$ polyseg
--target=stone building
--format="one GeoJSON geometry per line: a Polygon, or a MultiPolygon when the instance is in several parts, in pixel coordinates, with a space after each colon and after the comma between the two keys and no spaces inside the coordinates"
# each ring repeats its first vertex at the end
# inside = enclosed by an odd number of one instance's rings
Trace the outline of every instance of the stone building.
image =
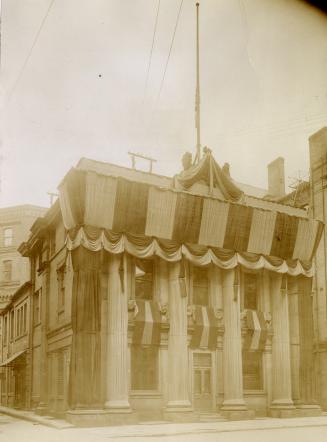
{"type": "Polygon", "coordinates": [[[30,279],[29,268],[29,260],[21,256],[17,249],[20,244],[28,237],[30,228],[33,223],[36,219],[44,214],[46,209],[37,206],[29,205],[23,205],[3,208],[0,208],[0,275],[0,310],[5,307],[15,292],[22,284],[30,279]]]}
{"type": "Polygon", "coordinates": [[[282,192],[279,160],[271,166],[269,188],[259,199],[251,187],[238,185],[230,178],[227,167],[221,169],[208,149],[198,165],[185,164],[184,172],[171,178],[84,159],[66,175],[59,187],[60,197],[44,216],[33,224],[29,239],[21,245],[20,252],[31,261],[31,278],[29,292],[29,341],[27,366],[30,371],[27,405],[41,413],[64,415],[70,421],[79,425],[127,423],[146,418],[186,421],[196,420],[202,411],[237,419],[268,415],[281,417],[319,414],[313,365],[312,262],[323,228],[322,223],[309,217],[307,211],[274,201],[282,192]]]}
{"type": "Polygon", "coordinates": [[[25,399],[25,389],[26,383],[24,367],[26,364],[25,351],[28,347],[29,318],[27,317],[30,274],[29,259],[18,252],[18,247],[29,235],[31,227],[35,220],[45,214],[46,209],[41,207],[29,205],[0,208],[0,310],[1,314],[0,327],[1,346],[0,350],[1,362],[1,374],[0,395],[2,404],[10,406],[26,406],[25,399]]]}

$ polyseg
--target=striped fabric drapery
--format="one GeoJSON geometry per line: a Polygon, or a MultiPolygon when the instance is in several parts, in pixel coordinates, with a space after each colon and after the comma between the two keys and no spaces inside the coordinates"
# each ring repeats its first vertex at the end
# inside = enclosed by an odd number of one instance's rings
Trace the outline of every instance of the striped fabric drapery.
{"type": "Polygon", "coordinates": [[[190,344],[190,348],[194,349],[203,348],[207,348],[210,350],[215,350],[217,346],[218,326],[218,322],[215,316],[213,308],[208,306],[194,305],[194,323],[195,321],[194,329],[190,344]]]}
{"type": "MultiPolygon", "coordinates": [[[[141,259],[152,258],[156,256],[168,262],[177,262],[183,259],[197,266],[206,266],[212,263],[220,268],[227,270],[232,269],[240,265],[249,270],[257,270],[264,269],[293,276],[303,275],[311,278],[314,274],[314,267],[311,262],[301,262],[298,260],[284,260],[279,258],[247,253],[236,252],[219,248],[212,248],[196,245],[186,245],[175,242],[137,235],[119,233],[115,233],[111,231],[87,226],[78,228],[72,229],[68,234],[66,240],[66,246],[69,251],[74,250],[80,246],[94,252],[104,250],[111,254],[121,254],[125,252],[132,256],[141,259]]],[[[184,283],[184,279],[182,273],[179,277],[180,284],[184,286],[187,292],[187,288],[184,283]]]]}
{"type": "Polygon", "coordinates": [[[243,350],[250,350],[255,351],[264,349],[266,343],[267,335],[266,316],[264,312],[252,310],[246,310],[246,323],[248,330],[247,334],[244,339],[243,344],[243,350]]]}
{"type": "Polygon", "coordinates": [[[132,343],[135,345],[160,345],[161,321],[161,316],[158,304],[153,301],[140,300],[136,300],[136,312],[134,320],[134,325],[132,343]]]}
{"type": "Polygon", "coordinates": [[[320,221],[262,209],[170,189],[163,189],[147,184],[109,176],[73,169],[66,177],[59,189],[61,209],[65,226],[68,230],[81,225],[89,225],[111,230],[118,233],[125,232],[174,241],[183,244],[197,244],[205,246],[278,257],[286,260],[291,259],[305,261],[310,261],[318,245],[324,225],[320,221]]]}

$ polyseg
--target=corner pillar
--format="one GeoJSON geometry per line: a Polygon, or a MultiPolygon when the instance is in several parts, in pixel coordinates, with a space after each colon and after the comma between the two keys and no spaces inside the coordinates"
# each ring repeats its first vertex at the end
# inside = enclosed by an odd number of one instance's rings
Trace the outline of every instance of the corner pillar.
{"type": "Polygon", "coordinates": [[[254,412],[247,409],[244,401],[243,394],[242,359],[242,339],[241,335],[239,283],[238,273],[239,268],[222,271],[222,283],[224,316],[224,324],[225,328],[223,350],[224,360],[223,364],[224,384],[224,400],[220,410],[223,415],[229,419],[235,420],[240,419],[249,419],[254,417],[254,412]]]}
{"type": "Polygon", "coordinates": [[[287,284],[287,276],[275,273],[271,275],[270,284],[272,311],[273,336],[272,343],[272,400],[270,408],[270,416],[284,418],[296,416],[296,411],[292,398],[291,364],[290,353],[290,342],[289,319],[288,303],[287,284]]]}
{"type": "Polygon", "coordinates": [[[187,321],[187,305],[188,299],[186,295],[186,288],[180,286],[186,282],[180,277],[181,273],[180,268],[183,264],[179,262],[177,263],[169,263],[168,275],[169,277],[169,312],[170,324],[168,342],[168,364],[169,370],[168,377],[169,381],[168,390],[168,401],[164,413],[165,419],[176,421],[194,421],[193,411],[189,397],[188,384],[189,373],[188,360],[187,321]]]}

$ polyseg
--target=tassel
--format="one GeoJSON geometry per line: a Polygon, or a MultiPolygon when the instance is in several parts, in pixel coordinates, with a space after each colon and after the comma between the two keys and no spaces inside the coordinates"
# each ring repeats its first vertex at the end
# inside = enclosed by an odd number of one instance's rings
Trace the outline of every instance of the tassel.
{"type": "Polygon", "coordinates": [[[282,295],[286,295],[287,289],[287,275],[285,274],[282,275],[281,289],[281,293],[282,295]]]}
{"type": "Polygon", "coordinates": [[[121,254],[119,270],[120,283],[121,287],[121,291],[123,294],[125,290],[124,277],[124,254],[121,254]]]}
{"type": "Polygon", "coordinates": [[[238,267],[235,268],[234,279],[234,283],[233,287],[234,291],[234,296],[233,300],[236,302],[238,300],[239,284],[239,271],[238,267]]]}
{"type": "Polygon", "coordinates": [[[185,265],[184,260],[181,260],[180,265],[179,278],[179,282],[181,297],[187,297],[186,279],[185,274],[185,265]]]}

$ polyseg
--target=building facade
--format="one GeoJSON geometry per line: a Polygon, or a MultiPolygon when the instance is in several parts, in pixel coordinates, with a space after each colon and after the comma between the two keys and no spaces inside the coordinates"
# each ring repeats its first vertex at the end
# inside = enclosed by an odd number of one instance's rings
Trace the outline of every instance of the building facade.
{"type": "Polygon", "coordinates": [[[0,311],[4,308],[10,300],[12,296],[21,285],[30,279],[29,264],[29,259],[21,256],[17,249],[20,244],[28,237],[30,228],[36,219],[44,214],[46,209],[37,206],[29,205],[23,205],[4,208],[0,208],[0,265],[1,269],[0,276],[0,311]]]}
{"type": "Polygon", "coordinates": [[[184,171],[173,179],[85,159],[69,172],[59,187],[60,198],[45,215],[34,223],[29,239],[21,245],[20,252],[32,262],[28,309],[29,323],[28,371],[30,370],[27,405],[39,412],[63,416],[77,425],[100,425],[133,422],[139,419],[196,420],[200,412],[208,412],[234,419],[271,415],[280,417],[319,414],[313,359],[312,262],[323,228],[322,223],[310,218],[305,210],[244,193],[218,165],[208,150],[199,164],[186,166],[184,171]]]}

